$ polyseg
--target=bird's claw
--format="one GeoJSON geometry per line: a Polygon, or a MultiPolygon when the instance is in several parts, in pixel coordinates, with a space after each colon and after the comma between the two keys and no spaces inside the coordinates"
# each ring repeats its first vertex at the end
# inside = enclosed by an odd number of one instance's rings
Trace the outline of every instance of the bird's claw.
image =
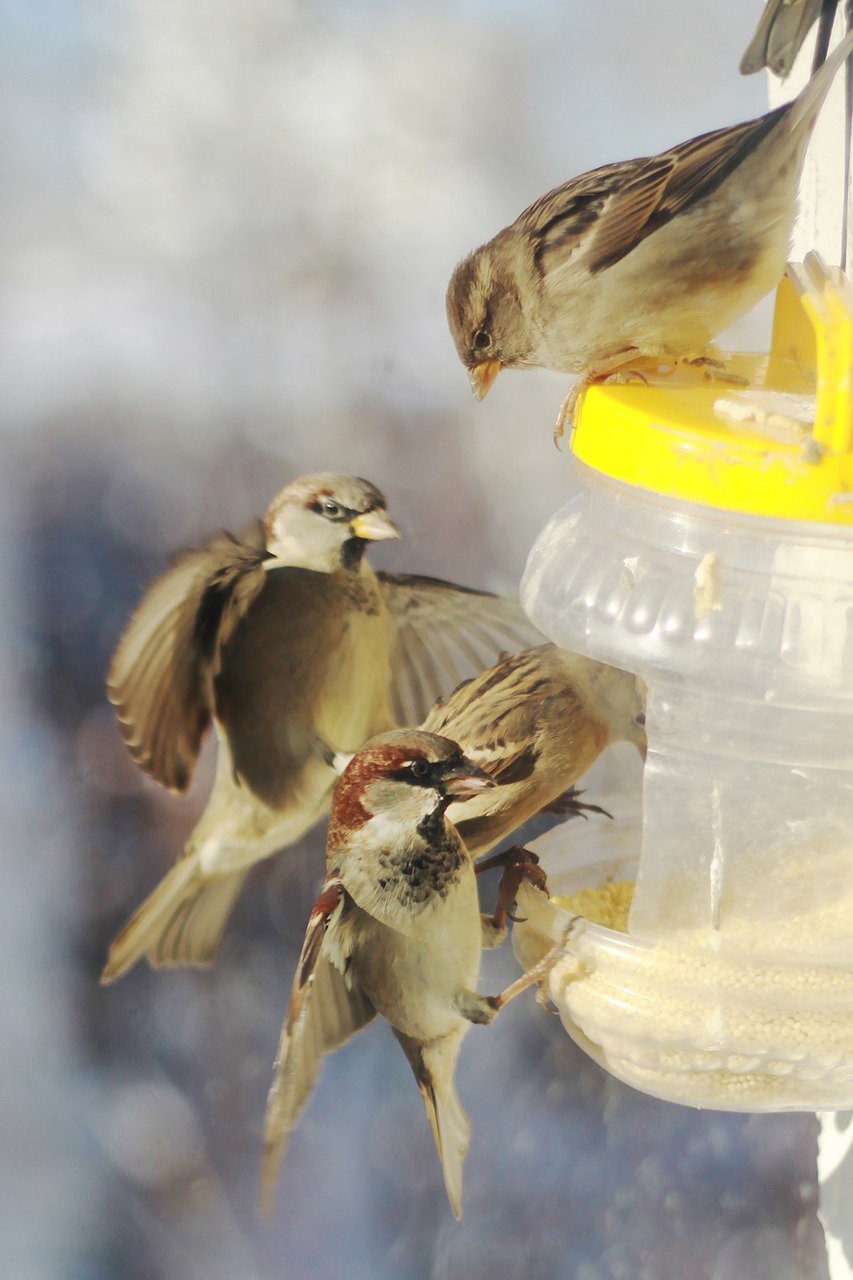
{"type": "Polygon", "coordinates": [[[580,392],[578,386],[573,386],[562,402],[555,423],[553,437],[555,446],[560,449],[560,441],[564,434],[567,420],[573,420],[575,409],[580,397],[580,392]]]}
{"type": "Polygon", "coordinates": [[[635,380],[644,386],[649,386],[649,380],[641,370],[629,368],[617,371],[601,379],[606,385],[626,385],[635,380]]]}
{"type": "Polygon", "coordinates": [[[547,893],[547,879],[536,854],[520,846],[514,846],[478,864],[476,869],[477,873],[500,866],[504,868],[498,891],[498,897],[492,921],[495,928],[501,928],[508,919],[518,924],[522,919],[514,915],[511,909],[515,901],[521,884],[525,881],[547,893]]]}
{"type": "Polygon", "coordinates": [[[580,801],[580,797],[584,792],[571,786],[561,795],[557,797],[545,807],[545,812],[558,816],[572,817],[577,816],[587,818],[589,813],[596,813],[607,817],[612,820],[612,814],[601,806],[580,801]]]}
{"type": "Polygon", "coordinates": [[[556,448],[560,448],[559,442],[565,432],[567,421],[574,426],[585,396],[590,387],[596,384],[626,384],[632,381],[637,381],[647,386],[649,381],[640,368],[632,367],[608,371],[606,367],[586,373],[575,382],[562,402],[556,420],[553,437],[556,448]]]}
{"type": "Polygon", "coordinates": [[[657,351],[652,350],[629,353],[630,362],[623,368],[600,367],[588,372],[572,386],[561,405],[554,429],[554,442],[558,449],[568,423],[575,424],[584,398],[589,387],[596,384],[625,385],[636,382],[644,386],[650,385],[647,372],[657,377],[672,372],[680,365],[703,371],[706,381],[723,383],[734,386],[747,386],[750,380],[729,370],[714,346],[704,352],[675,356],[663,350],[657,351]]]}
{"type": "Polygon", "coordinates": [[[571,387],[563,401],[558,412],[553,435],[555,446],[560,449],[559,442],[565,432],[567,422],[573,428],[587,391],[597,381],[601,381],[600,377],[594,374],[590,374],[579,378],[571,387]]]}

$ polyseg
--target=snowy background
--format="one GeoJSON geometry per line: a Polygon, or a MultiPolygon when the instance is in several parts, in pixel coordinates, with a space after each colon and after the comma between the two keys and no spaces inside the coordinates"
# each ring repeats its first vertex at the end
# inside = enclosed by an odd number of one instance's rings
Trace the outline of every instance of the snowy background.
{"type": "MultiPolygon", "coordinates": [[[[473,1029],[463,1052],[458,1086],[473,1123],[462,1224],[452,1222],[425,1116],[407,1065],[384,1027],[374,1026],[329,1062],[284,1167],[274,1222],[254,1217],[261,1124],[274,1051],[303,925],[322,866],[322,832],[252,876],[214,970],[206,974],[134,972],[109,991],[96,985],[110,936],[177,855],[205,797],[206,768],[184,803],[165,797],[130,766],[102,691],[108,657],[132,606],[168,551],[263,511],[277,488],[308,469],[355,470],[381,486],[406,537],[375,561],[513,593],[532,537],[573,490],[568,461],[551,444],[552,420],[568,384],[551,373],[504,374],[485,403],[476,405],[445,328],[443,293],[454,262],[547,188],[593,165],[644,153],[766,109],[766,83],[736,73],[760,0],[433,0],[5,0],[0,7],[0,178],[3,194],[0,341],[0,789],[5,817],[0,906],[0,1235],[5,1273],[17,1280],[312,1280],[317,1276],[556,1280],[796,1280],[824,1275],[815,1206],[813,1118],[700,1114],[645,1098],[604,1075],[531,1000],[520,1000],[489,1030],[473,1029]]],[[[513,962],[491,956],[482,986],[494,991],[513,962]]],[[[734,341],[762,343],[764,324],[749,321],[734,341]]]]}

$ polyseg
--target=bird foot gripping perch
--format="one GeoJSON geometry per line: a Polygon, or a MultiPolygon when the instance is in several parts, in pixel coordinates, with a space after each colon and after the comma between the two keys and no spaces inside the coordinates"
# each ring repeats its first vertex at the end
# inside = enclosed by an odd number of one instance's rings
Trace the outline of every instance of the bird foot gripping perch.
{"type": "Polygon", "coordinates": [[[504,869],[499,886],[496,907],[490,923],[497,930],[504,929],[506,920],[517,921],[511,909],[514,904],[521,884],[526,880],[547,894],[547,879],[536,854],[520,846],[513,846],[508,849],[478,863],[475,869],[477,875],[500,866],[504,869]]]}
{"type": "Polygon", "coordinates": [[[574,924],[574,919],[567,928],[562,939],[551,948],[539,962],[528,970],[496,996],[487,998],[497,1012],[514,998],[532,986],[541,986],[559,960],[564,956],[567,942],[574,924]]]}
{"type": "MultiPolygon", "coordinates": [[[[559,442],[565,432],[567,422],[573,425],[588,390],[596,384],[627,383],[633,381],[638,381],[645,386],[649,384],[642,367],[636,367],[631,360],[631,367],[619,367],[612,364],[607,368],[599,370],[592,370],[575,382],[561,404],[554,427],[554,443],[559,448],[559,442]]],[[[645,366],[649,363],[647,358],[633,352],[637,365],[645,366]]],[[[653,361],[656,370],[660,361],[653,361]]],[[[624,364],[630,355],[620,362],[624,364]]]]}
{"type": "MultiPolygon", "coordinates": [[[[483,917],[483,925],[503,936],[507,919],[524,924],[523,919],[512,914],[511,908],[514,904],[521,884],[526,881],[548,897],[547,878],[536,853],[520,846],[514,846],[479,863],[475,869],[477,874],[498,867],[504,868],[499,888],[497,904],[493,918],[483,917]]],[[[553,967],[564,956],[565,946],[574,924],[574,919],[566,929],[563,937],[549,949],[539,961],[495,996],[476,997],[478,1007],[466,1009],[464,1014],[473,1022],[484,1023],[491,1022],[498,1012],[514,999],[532,986],[541,986],[553,967]],[[491,1011],[488,1016],[482,1016],[485,1010],[491,1011]]]]}
{"type": "Polygon", "coordinates": [[[701,371],[706,382],[721,383],[736,387],[749,386],[749,379],[730,369],[716,347],[712,346],[705,351],[678,356],[662,353],[658,355],[637,355],[636,364],[600,374],[592,374],[577,380],[561,404],[554,427],[554,441],[558,448],[568,422],[574,426],[587,392],[595,385],[620,386],[635,382],[648,387],[653,378],[667,378],[681,368],[701,371]]]}
{"type": "MultiPolygon", "coordinates": [[[[476,869],[477,873],[499,866],[505,868],[499,888],[497,905],[491,923],[500,929],[504,928],[506,919],[523,922],[511,912],[521,884],[526,881],[548,896],[547,878],[536,854],[520,846],[514,846],[479,863],[476,869]]],[[[534,965],[495,996],[486,997],[486,1003],[497,1013],[512,1000],[534,985],[540,986],[564,953],[565,945],[573,923],[567,927],[564,936],[534,965]]]]}

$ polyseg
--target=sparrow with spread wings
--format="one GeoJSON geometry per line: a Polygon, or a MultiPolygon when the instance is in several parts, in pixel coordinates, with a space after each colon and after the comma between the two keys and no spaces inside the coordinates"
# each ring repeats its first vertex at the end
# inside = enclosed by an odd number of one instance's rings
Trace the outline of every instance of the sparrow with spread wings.
{"type": "Polygon", "coordinates": [[[111,946],[101,981],[113,982],[144,955],[154,965],[205,964],[213,958],[235,899],[252,864],[299,839],[327,811],[336,775],[329,752],[352,753],[377,732],[423,719],[436,697],[504,651],[528,644],[537,635],[516,603],[430,578],[374,572],[363,552],[370,542],[399,536],[380,491],[360,478],[320,473],[292,482],[274,499],[264,521],[239,538],[220,533],[199,550],[186,552],[148,588],[116,649],[108,679],[108,692],[133,759],[156,781],[179,794],[187,788],[208,726],[215,724],[218,741],[217,771],[209,801],[179,860],[119,932],[111,946]]]}

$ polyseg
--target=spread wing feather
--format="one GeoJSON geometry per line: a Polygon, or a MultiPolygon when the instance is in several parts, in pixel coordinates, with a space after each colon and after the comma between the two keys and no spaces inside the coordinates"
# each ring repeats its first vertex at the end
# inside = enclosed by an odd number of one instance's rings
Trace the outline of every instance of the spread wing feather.
{"type": "Polygon", "coordinates": [[[396,625],[392,659],[391,711],[399,725],[421,724],[437,698],[448,693],[462,679],[494,663],[501,655],[539,642],[541,637],[516,602],[425,576],[378,574],[385,601],[396,625]]]}
{"type": "Polygon", "coordinates": [[[265,1118],[265,1141],[261,1177],[261,1209],[265,1214],[270,1211],[279,1168],[290,1135],[313,1089],[325,1054],[337,1048],[375,1016],[373,1005],[356,987],[350,988],[330,957],[328,945],[347,907],[348,900],[340,880],[333,877],[326,882],[310,917],[292,989],[289,1011],[282,1031],[265,1118]]]}
{"type": "Polygon", "coordinates": [[[181,793],[188,786],[211,715],[210,680],[217,668],[220,648],[263,586],[265,552],[260,524],[252,526],[239,540],[226,533],[217,534],[202,549],[180,553],[171,569],[153,581],[131,618],[115,652],[107,680],[107,694],[116,707],[121,733],[136,763],[164,787],[181,793]]]}

